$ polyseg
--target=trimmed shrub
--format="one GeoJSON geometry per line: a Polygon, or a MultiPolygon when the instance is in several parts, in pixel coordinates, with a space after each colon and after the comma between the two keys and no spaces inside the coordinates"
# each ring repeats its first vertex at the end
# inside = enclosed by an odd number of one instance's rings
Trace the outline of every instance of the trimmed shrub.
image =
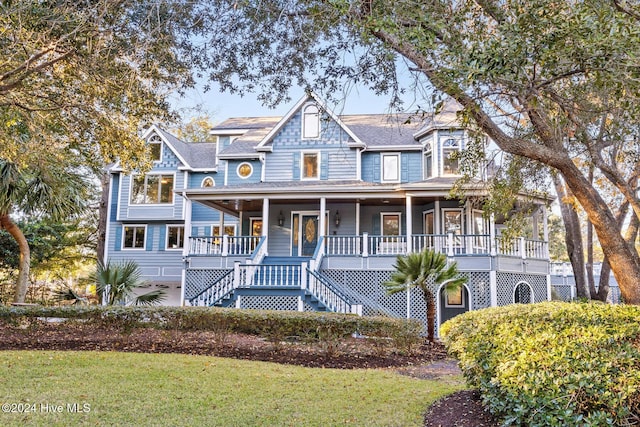
{"type": "Polygon", "coordinates": [[[420,340],[420,326],[419,322],[383,317],[364,317],[333,313],[247,310],[220,308],[192,307],[104,306],[20,307],[0,306],[0,324],[14,325],[40,318],[60,318],[85,322],[92,325],[121,328],[127,332],[135,328],[150,327],[160,329],[184,331],[209,331],[227,333],[242,333],[264,337],[273,341],[294,337],[308,341],[320,341],[330,343],[354,334],[389,338],[401,349],[412,345],[420,340]]]}
{"type": "Polygon", "coordinates": [[[479,389],[488,408],[507,425],[550,426],[581,425],[628,425],[637,423],[640,411],[640,307],[597,303],[570,303],[548,302],[538,304],[514,305],[469,312],[454,318],[441,326],[441,336],[449,352],[460,360],[460,365],[469,384],[479,389]]]}

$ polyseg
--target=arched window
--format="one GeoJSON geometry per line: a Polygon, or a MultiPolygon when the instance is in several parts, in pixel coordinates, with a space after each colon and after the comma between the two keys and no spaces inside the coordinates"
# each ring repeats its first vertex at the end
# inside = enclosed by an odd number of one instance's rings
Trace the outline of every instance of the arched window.
{"type": "Polygon", "coordinates": [[[514,289],[514,303],[528,304],[534,302],[533,291],[531,287],[528,283],[524,282],[519,282],[514,289]]]}
{"type": "Polygon", "coordinates": [[[149,138],[147,142],[150,149],[151,156],[151,160],[155,162],[161,161],[162,157],[162,140],[158,135],[154,135],[149,138]]]}
{"type": "Polygon", "coordinates": [[[215,186],[215,182],[213,178],[209,176],[207,176],[202,180],[201,187],[204,188],[213,187],[215,186]]]}
{"type": "Polygon", "coordinates": [[[302,138],[318,138],[320,135],[320,123],[319,110],[317,106],[313,105],[309,105],[304,108],[302,116],[302,138]]]}

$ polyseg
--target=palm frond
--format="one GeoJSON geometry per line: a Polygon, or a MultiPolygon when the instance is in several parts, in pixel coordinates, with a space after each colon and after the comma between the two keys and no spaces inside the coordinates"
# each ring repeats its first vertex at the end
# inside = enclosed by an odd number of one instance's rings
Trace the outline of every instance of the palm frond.
{"type": "Polygon", "coordinates": [[[137,296],[133,301],[133,305],[157,305],[161,303],[166,297],[166,291],[159,289],[137,296]]]}

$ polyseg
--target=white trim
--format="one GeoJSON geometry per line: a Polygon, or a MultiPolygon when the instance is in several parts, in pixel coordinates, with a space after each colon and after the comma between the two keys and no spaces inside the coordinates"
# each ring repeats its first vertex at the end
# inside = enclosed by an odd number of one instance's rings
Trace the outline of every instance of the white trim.
{"type": "MultiPolygon", "coordinates": [[[[457,143],[457,150],[459,154],[462,150],[463,144],[463,140],[462,138],[449,135],[446,135],[438,145],[439,151],[440,156],[442,160],[439,164],[440,176],[459,176],[460,164],[460,158],[456,159],[457,164],[458,162],[457,171],[454,173],[445,172],[444,164],[445,160],[445,156],[444,153],[445,149],[444,144],[451,140],[457,143]]],[[[447,150],[455,151],[455,147],[451,148],[447,148],[447,150]]]]}
{"type": "Polygon", "coordinates": [[[321,110],[317,104],[313,102],[307,102],[302,106],[300,110],[301,116],[301,140],[320,140],[322,131],[321,122],[321,110]],[[307,124],[305,119],[306,115],[311,115],[316,114],[317,126],[317,134],[314,136],[306,136],[307,124]],[[306,110],[311,108],[315,108],[315,113],[307,113],[306,110]]]}
{"type": "MultiPolygon", "coordinates": [[[[261,229],[263,229],[265,225],[263,221],[262,217],[258,216],[251,216],[253,217],[249,217],[249,236],[253,236],[253,224],[259,220],[262,224],[261,229]]],[[[255,237],[262,237],[262,232],[260,235],[255,237]]]]}
{"type": "Polygon", "coordinates": [[[236,169],[236,175],[241,179],[247,179],[251,177],[253,175],[254,171],[253,165],[249,162],[246,162],[246,161],[239,164],[236,169]],[[249,165],[250,171],[248,175],[244,176],[242,176],[240,172],[240,168],[245,165],[249,165]]]}
{"type": "Polygon", "coordinates": [[[400,183],[402,178],[401,167],[402,169],[402,157],[400,152],[384,152],[380,154],[380,183],[400,183]],[[391,179],[385,179],[385,162],[384,164],[385,157],[393,157],[397,158],[397,178],[391,179]]]}
{"type": "Polygon", "coordinates": [[[321,168],[321,151],[300,150],[300,181],[316,181],[320,180],[321,172],[320,168],[321,168]],[[316,157],[316,165],[317,177],[305,177],[304,174],[305,168],[305,164],[304,160],[305,156],[305,155],[314,154],[316,157]]]}
{"type": "Polygon", "coordinates": [[[124,209],[123,206],[129,206],[130,194],[129,195],[129,199],[123,201],[123,196],[122,191],[124,178],[127,177],[131,180],[131,175],[126,175],[122,172],[118,172],[119,177],[118,190],[118,200],[116,206],[116,220],[121,222],[121,217],[120,213],[121,209],[124,209]]]}
{"type": "MultiPolygon", "coordinates": [[[[148,236],[147,232],[148,226],[147,224],[122,224],[121,248],[122,251],[146,251],[146,244],[148,236]],[[133,227],[137,228],[140,227],[144,228],[144,233],[143,246],[142,248],[138,247],[125,247],[126,233],[126,228],[130,228],[133,227]]],[[[135,243],[135,237],[134,240],[135,243]]]]}
{"type": "MultiPolygon", "coordinates": [[[[437,291],[436,296],[436,315],[437,319],[436,328],[439,336],[439,329],[442,324],[442,316],[441,294],[446,283],[440,285],[437,291]]],[[[468,302],[467,307],[454,306],[448,307],[445,306],[445,308],[456,308],[461,309],[463,308],[467,311],[473,311],[473,302],[471,296],[472,295],[468,286],[467,283],[463,283],[462,285],[467,291],[468,302]]],[[[464,293],[463,298],[464,300],[464,293]]]]}
{"type": "Polygon", "coordinates": [[[274,137],[289,121],[301,108],[305,104],[313,100],[317,103],[320,110],[329,115],[329,117],[333,120],[354,140],[356,144],[366,147],[366,144],[359,138],[344,124],[340,118],[329,109],[327,107],[325,103],[314,93],[310,92],[299,100],[286,115],[284,115],[281,119],[261,141],[256,147],[256,151],[266,151],[270,148],[266,147],[266,146],[274,137]]]}
{"type": "Polygon", "coordinates": [[[437,234],[435,209],[429,209],[422,212],[422,234],[426,235],[431,234],[437,234]],[[432,214],[433,225],[432,223],[433,230],[432,233],[428,233],[426,229],[426,217],[428,214],[432,214]]]}
{"type": "Polygon", "coordinates": [[[157,133],[153,134],[146,140],[146,144],[150,146],[151,145],[159,144],[160,146],[159,158],[158,160],[152,159],[152,160],[154,164],[161,163],[162,163],[164,155],[164,142],[162,137],[157,133]]]}
{"type": "Polygon", "coordinates": [[[516,301],[516,292],[518,287],[523,284],[527,286],[529,286],[528,287],[530,291],[530,301],[527,303],[519,302],[522,304],[530,304],[535,303],[535,297],[533,289],[531,285],[527,282],[523,280],[518,282],[517,282],[513,289],[512,294],[512,300],[515,305],[516,301]]]}
{"type": "Polygon", "coordinates": [[[200,184],[200,188],[208,188],[215,187],[215,180],[212,176],[206,175],[202,180],[200,184]],[[205,187],[204,182],[209,179],[213,182],[213,185],[211,186],[206,186],[205,187]]]}
{"type": "Polygon", "coordinates": [[[182,251],[186,245],[186,228],[184,224],[166,224],[165,237],[165,251],[182,251]],[[181,236],[182,242],[182,247],[169,247],[169,228],[182,228],[182,232],[181,236]]]}
{"type": "Polygon", "coordinates": [[[459,212],[461,216],[460,219],[460,225],[461,229],[460,229],[459,233],[453,233],[456,234],[461,234],[459,235],[465,234],[465,230],[464,229],[465,225],[464,216],[464,209],[460,208],[441,208],[442,224],[441,222],[442,227],[441,234],[446,234],[450,231],[444,229],[445,225],[445,217],[447,212],[459,212]]]}
{"type": "Polygon", "coordinates": [[[429,141],[424,145],[422,152],[422,157],[421,161],[422,167],[422,179],[424,180],[429,179],[434,177],[434,152],[433,148],[434,144],[433,141],[429,141]],[[430,160],[431,166],[431,175],[427,176],[425,172],[426,161],[427,153],[429,153],[431,161],[430,160]],[[429,151],[425,150],[426,146],[430,147],[429,151]]]}
{"type": "Polygon", "coordinates": [[[384,217],[387,216],[397,215],[399,223],[398,224],[398,236],[402,236],[402,212],[380,212],[380,234],[385,236],[384,231],[384,217]]]}

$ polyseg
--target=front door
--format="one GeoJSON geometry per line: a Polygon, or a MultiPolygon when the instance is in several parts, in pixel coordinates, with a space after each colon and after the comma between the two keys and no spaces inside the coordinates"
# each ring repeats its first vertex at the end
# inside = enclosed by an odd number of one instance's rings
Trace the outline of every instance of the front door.
{"type": "Polygon", "coordinates": [[[301,256],[311,256],[314,254],[318,240],[318,215],[301,215],[301,219],[300,224],[301,228],[300,232],[301,242],[301,256]]]}

